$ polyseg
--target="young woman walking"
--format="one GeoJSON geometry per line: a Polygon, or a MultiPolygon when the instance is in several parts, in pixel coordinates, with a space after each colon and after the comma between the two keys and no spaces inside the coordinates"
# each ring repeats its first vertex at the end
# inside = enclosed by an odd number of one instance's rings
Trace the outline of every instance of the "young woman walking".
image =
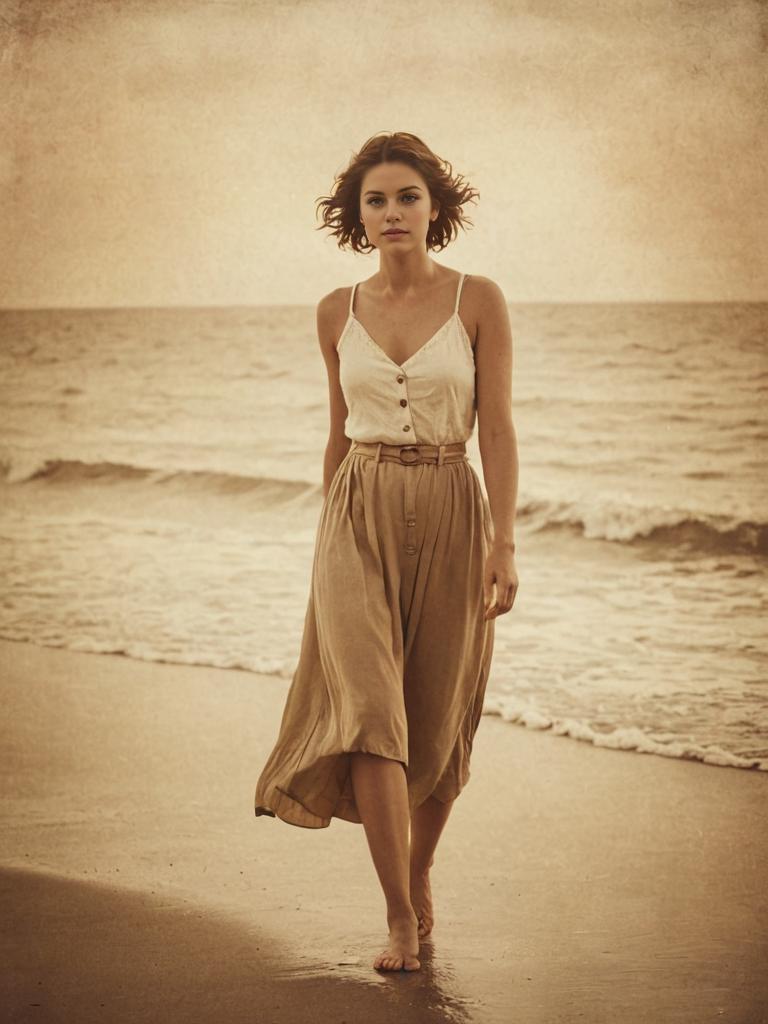
{"type": "Polygon", "coordinates": [[[362,824],[386,901],[390,945],[373,960],[377,970],[418,970],[419,939],[428,936],[435,920],[428,872],[453,802],[467,783],[473,739],[480,720],[493,647],[495,616],[510,611],[519,585],[514,558],[514,521],[518,482],[518,452],[511,412],[512,338],[505,298],[489,278],[465,275],[431,260],[429,250],[445,248],[465,219],[462,205],[478,195],[416,136],[401,132],[370,137],[336,181],[332,196],[321,199],[323,222],[343,247],[379,253],[379,270],[360,284],[328,293],[317,305],[317,330],[329,380],[330,434],[324,458],[324,500],[317,529],[311,586],[298,665],[286,698],[278,739],[255,786],[255,812],[306,828],[326,828],[334,817],[362,824]],[[487,500],[465,452],[476,418],[487,500]]]}

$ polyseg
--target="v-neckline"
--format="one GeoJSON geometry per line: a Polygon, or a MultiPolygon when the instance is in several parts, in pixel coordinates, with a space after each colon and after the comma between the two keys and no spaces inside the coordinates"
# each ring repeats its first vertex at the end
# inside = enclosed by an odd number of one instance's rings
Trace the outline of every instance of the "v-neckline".
{"type": "Polygon", "coordinates": [[[358,324],[364,335],[382,356],[392,365],[402,370],[414,359],[426,349],[449,325],[458,316],[458,310],[455,310],[451,315],[434,333],[429,339],[425,342],[410,356],[401,364],[396,363],[384,350],[381,346],[371,335],[362,323],[353,312],[349,313],[350,318],[358,324]]]}

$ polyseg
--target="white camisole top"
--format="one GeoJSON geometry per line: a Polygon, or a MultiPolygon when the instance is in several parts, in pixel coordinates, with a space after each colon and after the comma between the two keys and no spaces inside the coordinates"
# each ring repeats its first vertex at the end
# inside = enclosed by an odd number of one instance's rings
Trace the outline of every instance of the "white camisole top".
{"type": "Polygon", "coordinates": [[[340,382],[348,410],[344,434],[355,442],[380,442],[396,445],[419,444],[447,444],[471,438],[476,419],[475,365],[473,348],[458,311],[461,291],[466,274],[462,274],[459,279],[453,315],[403,364],[396,364],[374,340],[354,315],[354,301],[357,284],[352,287],[348,318],[337,345],[340,364],[340,382]]]}

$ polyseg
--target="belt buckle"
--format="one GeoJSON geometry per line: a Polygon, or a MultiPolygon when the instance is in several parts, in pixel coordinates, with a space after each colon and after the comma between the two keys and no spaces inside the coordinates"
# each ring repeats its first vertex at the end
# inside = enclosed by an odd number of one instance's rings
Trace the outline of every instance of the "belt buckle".
{"type": "Polygon", "coordinates": [[[400,460],[405,464],[414,464],[421,461],[421,456],[417,446],[413,445],[414,446],[402,446],[399,453],[400,460]],[[406,452],[413,452],[414,458],[408,458],[404,457],[406,452]]]}

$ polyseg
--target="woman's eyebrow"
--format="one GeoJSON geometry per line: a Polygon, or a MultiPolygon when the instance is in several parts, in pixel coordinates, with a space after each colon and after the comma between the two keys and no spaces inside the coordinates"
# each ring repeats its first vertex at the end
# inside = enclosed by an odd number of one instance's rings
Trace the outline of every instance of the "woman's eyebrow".
{"type": "MultiPolygon", "coordinates": [[[[410,185],[397,190],[398,192],[409,191],[416,189],[421,191],[420,186],[416,185],[410,185]]],[[[380,195],[384,195],[384,193],[379,190],[368,190],[363,194],[367,195],[371,194],[380,195]]]]}

